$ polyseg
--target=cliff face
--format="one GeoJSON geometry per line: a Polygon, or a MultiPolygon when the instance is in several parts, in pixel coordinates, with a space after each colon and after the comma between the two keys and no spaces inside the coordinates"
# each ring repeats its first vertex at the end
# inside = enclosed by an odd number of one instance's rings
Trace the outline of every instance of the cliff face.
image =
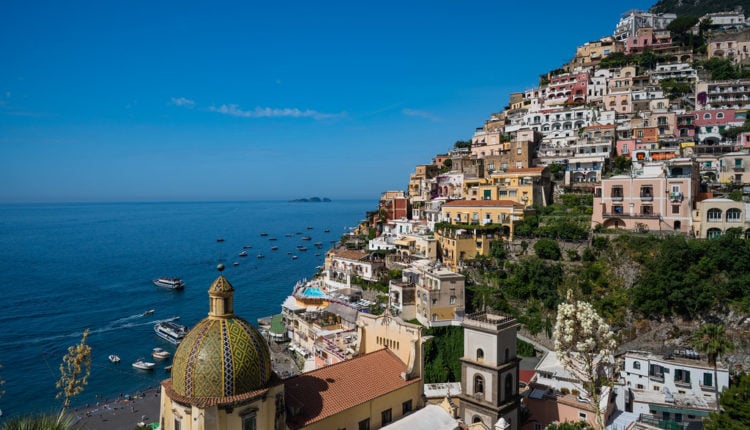
{"type": "Polygon", "coordinates": [[[659,13],[674,13],[680,16],[690,15],[699,17],[708,13],[712,13],[726,11],[733,11],[738,7],[742,7],[745,12],[750,11],[750,0],[659,0],[649,11],[659,13]]]}

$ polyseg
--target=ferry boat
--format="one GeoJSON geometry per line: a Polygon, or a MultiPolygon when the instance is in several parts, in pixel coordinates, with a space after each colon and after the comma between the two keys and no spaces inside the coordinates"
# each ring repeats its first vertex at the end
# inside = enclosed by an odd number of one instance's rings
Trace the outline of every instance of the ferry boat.
{"type": "Polygon", "coordinates": [[[154,285],[160,287],[178,290],[184,288],[184,282],[179,278],[160,278],[153,280],[154,285]]]}
{"type": "Polygon", "coordinates": [[[154,326],[154,330],[157,335],[163,339],[175,345],[179,344],[186,334],[187,334],[188,330],[186,326],[178,324],[168,321],[165,321],[158,323],[154,326]]]}

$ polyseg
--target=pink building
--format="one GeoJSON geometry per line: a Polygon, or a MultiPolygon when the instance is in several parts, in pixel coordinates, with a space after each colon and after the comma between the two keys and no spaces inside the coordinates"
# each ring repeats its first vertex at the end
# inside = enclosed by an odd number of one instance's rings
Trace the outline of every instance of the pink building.
{"type": "Polygon", "coordinates": [[[627,38],[625,44],[625,53],[630,54],[644,51],[647,49],[655,50],[656,49],[668,47],[672,45],[671,35],[670,32],[665,30],[657,31],[649,27],[642,27],[637,30],[636,36],[630,37],[627,38]]]}
{"type": "Polygon", "coordinates": [[[722,140],[721,131],[733,127],[742,125],[745,119],[743,114],[743,118],[736,118],[736,113],[734,109],[721,109],[697,110],[693,112],[695,131],[701,144],[717,144],[722,140]]]}
{"type": "Polygon", "coordinates": [[[599,225],[605,228],[621,228],[634,231],[672,231],[690,233],[692,226],[692,214],[700,187],[700,178],[698,166],[690,159],[673,159],[663,163],[647,162],[634,164],[632,173],[628,175],[619,175],[603,180],[601,187],[596,187],[593,204],[592,229],[599,225]]]}

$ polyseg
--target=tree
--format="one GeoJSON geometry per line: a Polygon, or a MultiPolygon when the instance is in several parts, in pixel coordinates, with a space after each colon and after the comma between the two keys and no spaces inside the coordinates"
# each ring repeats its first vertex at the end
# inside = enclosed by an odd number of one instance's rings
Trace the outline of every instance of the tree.
{"type": "Polygon", "coordinates": [[[707,354],[708,363],[714,367],[714,381],[716,400],[716,407],[719,411],[719,398],[717,373],[717,359],[726,352],[733,350],[734,346],[730,339],[726,337],[724,324],[717,324],[709,323],[703,325],[692,335],[691,340],[695,348],[699,351],[707,354]]]}
{"type": "Polygon", "coordinates": [[[78,428],[75,423],[74,417],[70,416],[66,416],[61,418],[50,415],[31,415],[11,418],[0,426],[0,430],[72,430],[78,428]]]}
{"type": "Polygon", "coordinates": [[[63,405],[59,418],[62,419],[73,398],[82,392],[88,381],[91,367],[91,347],[86,343],[89,331],[87,328],[83,334],[80,343],[69,347],[68,352],[63,358],[63,362],[60,365],[61,378],[57,381],[56,386],[60,390],[57,395],[57,398],[64,398],[63,405]]]}
{"type": "Polygon", "coordinates": [[[559,305],[555,329],[555,351],[564,367],[579,381],[583,389],[587,392],[596,411],[596,421],[599,429],[603,429],[605,424],[601,402],[602,389],[607,386],[611,389],[605,394],[610,395],[616,374],[614,355],[617,347],[617,342],[610,328],[598,314],[590,303],[575,299],[572,290],[567,291],[567,301],[559,305]]]}
{"type": "Polygon", "coordinates": [[[534,250],[537,256],[542,259],[547,259],[556,261],[560,259],[562,254],[556,240],[543,238],[538,240],[534,245],[534,250]]]}
{"type": "Polygon", "coordinates": [[[720,399],[721,407],[721,412],[712,412],[707,419],[704,420],[704,430],[746,430],[750,421],[750,374],[741,374],[732,385],[723,391],[720,399]]]}

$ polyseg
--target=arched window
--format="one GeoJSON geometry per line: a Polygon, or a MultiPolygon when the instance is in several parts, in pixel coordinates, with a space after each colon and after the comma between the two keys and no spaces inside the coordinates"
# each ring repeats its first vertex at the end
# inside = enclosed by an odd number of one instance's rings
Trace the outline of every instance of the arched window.
{"type": "Polygon", "coordinates": [[[480,348],[478,348],[476,352],[476,355],[477,361],[482,361],[484,358],[484,353],[482,349],[480,348]]]}
{"type": "Polygon", "coordinates": [[[712,228],[707,231],[707,238],[711,239],[714,238],[719,238],[721,235],[721,230],[717,228],[712,228]]]}
{"type": "Polygon", "coordinates": [[[472,419],[472,423],[478,423],[482,422],[482,421],[480,417],[475,415],[472,419]]]}
{"type": "Polygon", "coordinates": [[[719,112],[716,114],[716,118],[718,119],[722,119],[724,118],[724,114],[723,112],[719,112]]]}
{"type": "Polygon", "coordinates": [[[741,210],[736,208],[731,208],[727,210],[726,215],[726,220],[729,222],[740,222],[741,220],[741,210]]]}
{"type": "Polygon", "coordinates": [[[704,113],[703,118],[706,119],[711,119],[711,114],[709,113],[704,113]]]}
{"type": "Polygon", "coordinates": [[[634,361],[633,364],[633,368],[637,370],[641,369],[641,365],[639,361],[634,361]]]}
{"type": "Polygon", "coordinates": [[[707,211],[708,221],[721,221],[722,216],[722,212],[720,209],[716,208],[712,208],[707,211]]]}
{"type": "Polygon", "coordinates": [[[482,376],[480,375],[475,375],[474,380],[474,393],[484,393],[484,380],[482,376]]]}
{"type": "Polygon", "coordinates": [[[506,402],[510,401],[513,397],[513,379],[512,377],[509,373],[505,378],[505,400],[506,402]]]}
{"type": "Polygon", "coordinates": [[[505,348],[505,362],[508,362],[510,357],[509,354],[509,348],[505,348]]]}

